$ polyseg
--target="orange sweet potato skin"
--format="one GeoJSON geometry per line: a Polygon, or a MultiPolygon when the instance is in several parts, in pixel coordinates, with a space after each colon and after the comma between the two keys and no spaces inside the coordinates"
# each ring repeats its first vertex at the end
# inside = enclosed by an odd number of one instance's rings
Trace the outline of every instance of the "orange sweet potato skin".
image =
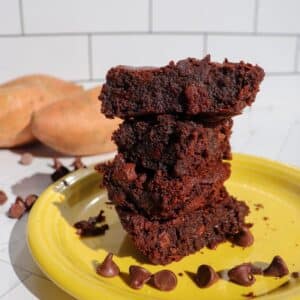
{"type": "Polygon", "coordinates": [[[0,148],[8,148],[17,146],[27,144],[35,140],[31,130],[31,119],[33,112],[37,111],[49,104],[64,98],[67,96],[83,91],[82,87],[75,84],[46,75],[29,75],[8,82],[0,85],[0,148]]]}
{"type": "Polygon", "coordinates": [[[32,131],[34,136],[43,143],[59,152],[71,155],[90,155],[108,152],[115,150],[115,145],[111,139],[112,132],[116,129],[121,121],[118,119],[106,119],[104,115],[100,113],[100,102],[98,98],[101,88],[95,88],[90,90],[51,104],[44,108],[34,113],[32,120],[32,131]]]}

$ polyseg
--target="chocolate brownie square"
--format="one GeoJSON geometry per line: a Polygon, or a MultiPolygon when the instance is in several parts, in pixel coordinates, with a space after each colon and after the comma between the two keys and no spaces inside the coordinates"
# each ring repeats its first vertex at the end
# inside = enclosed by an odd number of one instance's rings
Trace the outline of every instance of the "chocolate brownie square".
{"type": "Polygon", "coordinates": [[[166,66],[159,68],[136,68],[124,66],[118,66],[109,70],[106,77],[106,82],[103,86],[100,98],[102,102],[102,111],[108,118],[118,117],[126,119],[127,118],[147,115],[164,114],[205,115],[210,117],[215,115],[232,116],[240,113],[245,106],[251,105],[254,100],[259,89],[259,85],[264,76],[264,72],[262,68],[243,62],[233,63],[226,60],[222,63],[211,62],[209,54],[204,59],[200,60],[193,58],[187,58],[176,63],[172,61],[166,66]]]}
{"type": "Polygon", "coordinates": [[[128,163],[124,158],[122,154],[118,154],[112,162],[100,165],[96,168],[104,172],[103,179],[103,185],[107,188],[109,198],[112,202],[121,207],[126,207],[135,212],[140,213],[146,216],[150,219],[166,219],[175,218],[179,215],[202,207],[214,195],[218,193],[224,182],[230,175],[230,164],[219,162],[197,171],[187,176],[177,177],[170,176],[166,172],[161,170],[149,172],[149,170],[141,169],[139,171],[134,163],[128,163]]]}
{"type": "Polygon", "coordinates": [[[151,220],[142,214],[135,212],[123,207],[117,206],[116,209],[121,221],[123,227],[128,233],[137,249],[148,258],[151,263],[164,265],[179,260],[185,256],[195,252],[204,247],[215,248],[220,243],[225,241],[230,236],[238,234],[245,225],[245,217],[249,211],[248,207],[244,202],[238,201],[233,197],[228,195],[225,189],[222,189],[219,194],[209,201],[205,206],[193,211],[169,220],[151,220]]]}
{"type": "Polygon", "coordinates": [[[197,169],[205,167],[223,159],[231,159],[231,150],[229,140],[233,123],[231,119],[228,119],[216,122],[205,123],[201,120],[195,119],[183,119],[178,116],[168,115],[159,115],[148,118],[143,118],[143,120],[128,120],[122,123],[117,131],[114,132],[113,139],[118,147],[118,151],[123,154],[126,161],[135,163],[145,168],[152,170],[163,170],[175,176],[180,176],[192,174],[197,169]]]}

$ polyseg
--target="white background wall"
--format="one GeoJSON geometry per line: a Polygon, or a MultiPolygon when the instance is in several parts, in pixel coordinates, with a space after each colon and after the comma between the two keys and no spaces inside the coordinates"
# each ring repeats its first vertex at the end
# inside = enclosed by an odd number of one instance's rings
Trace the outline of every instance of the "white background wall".
{"type": "Polygon", "coordinates": [[[225,56],[234,61],[243,60],[262,65],[267,74],[256,104],[241,117],[237,117],[233,140],[233,147],[235,151],[247,152],[300,165],[300,78],[300,0],[141,0],[0,0],[0,82],[28,73],[41,72],[50,74],[89,85],[102,81],[108,68],[116,64],[155,65],[166,64],[171,58],[175,60],[189,56],[201,57],[210,52],[213,60],[223,60],[225,56]]]}

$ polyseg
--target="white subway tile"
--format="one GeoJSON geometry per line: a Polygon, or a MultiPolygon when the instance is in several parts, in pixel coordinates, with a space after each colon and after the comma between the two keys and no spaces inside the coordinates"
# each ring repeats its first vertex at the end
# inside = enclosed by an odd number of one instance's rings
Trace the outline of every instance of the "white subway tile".
{"type": "Polygon", "coordinates": [[[79,36],[74,36],[70,37],[64,36],[58,37],[22,37],[16,38],[8,37],[0,38],[0,47],[1,51],[0,60],[0,83],[15,77],[30,73],[45,73],[71,80],[88,79],[89,75],[88,60],[87,37],[79,36]]]}
{"type": "Polygon", "coordinates": [[[21,33],[21,25],[20,18],[19,5],[19,1],[17,0],[0,0],[0,35],[12,34],[16,34],[21,33]]]}
{"type": "Polygon", "coordinates": [[[206,1],[208,0],[153,0],[153,27],[154,31],[207,31],[230,32],[252,32],[254,29],[254,0],[228,0],[224,1],[214,0],[206,1]]]}
{"type": "Polygon", "coordinates": [[[253,108],[260,110],[260,109],[267,110],[273,115],[282,114],[287,112],[289,118],[300,116],[300,104],[299,100],[300,92],[300,74],[298,75],[290,75],[286,76],[282,75],[266,76],[260,87],[260,91],[257,96],[256,102],[254,103],[253,108]]]}
{"type": "Polygon", "coordinates": [[[208,53],[212,53],[212,58],[221,61],[226,57],[230,60],[235,61],[243,60],[255,64],[259,64],[264,68],[266,72],[289,72],[294,71],[294,61],[296,50],[296,37],[285,37],[263,36],[229,36],[214,35],[208,36],[207,45],[208,53]]]}
{"type": "Polygon", "coordinates": [[[64,33],[69,32],[92,32],[115,31],[143,31],[148,30],[148,0],[91,0],[87,1],[83,0],[57,0],[47,1],[23,0],[25,29],[25,33],[52,33],[60,32],[64,33]]]}
{"type": "Polygon", "coordinates": [[[300,33],[300,23],[299,19],[300,9],[300,0],[260,0],[258,8],[258,32],[284,33],[300,33]]]}
{"type": "Polygon", "coordinates": [[[298,166],[300,166],[300,157],[299,153],[300,145],[300,118],[298,121],[292,124],[289,130],[287,137],[284,141],[282,145],[282,148],[278,158],[279,160],[298,166]]]}
{"type": "Polygon", "coordinates": [[[110,68],[119,64],[128,65],[145,66],[156,66],[165,65],[171,60],[178,60],[189,56],[194,57],[202,57],[203,51],[203,36],[197,35],[187,35],[183,36],[169,35],[156,35],[122,36],[94,36],[92,40],[93,52],[93,78],[104,78],[106,73],[110,68]]]}

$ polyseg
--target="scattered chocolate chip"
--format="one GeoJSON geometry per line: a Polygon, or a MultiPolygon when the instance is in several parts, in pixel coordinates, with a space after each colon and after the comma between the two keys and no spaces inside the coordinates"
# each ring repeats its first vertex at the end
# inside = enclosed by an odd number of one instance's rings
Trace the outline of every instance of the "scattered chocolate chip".
{"type": "Polygon", "coordinates": [[[141,289],[145,283],[149,281],[151,278],[151,274],[149,271],[142,267],[134,265],[131,265],[129,268],[129,276],[130,280],[129,285],[134,289],[141,289]]]}
{"type": "Polygon", "coordinates": [[[76,233],[82,237],[91,236],[103,235],[109,228],[108,224],[99,225],[99,223],[101,223],[105,221],[104,211],[102,209],[99,214],[97,216],[93,217],[89,217],[89,219],[87,220],[82,220],[75,223],[74,226],[77,230],[76,233]]]}
{"type": "Polygon", "coordinates": [[[53,162],[52,168],[56,170],[57,170],[63,166],[61,162],[56,158],[55,159],[54,157],[53,162]]]}
{"type": "Polygon", "coordinates": [[[52,175],[51,173],[51,178],[53,182],[57,181],[58,180],[66,175],[70,172],[69,169],[64,166],[62,166],[55,170],[55,171],[52,175]]]}
{"type": "Polygon", "coordinates": [[[269,218],[265,216],[263,218],[264,221],[267,221],[269,218]]]}
{"type": "Polygon", "coordinates": [[[97,274],[98,274],[104,277],[114,277],[118,275],[119,275],[120,271],[119,267],[117,265],[113,260],[113,254],[111,253],[109,253],[105,258],[103,262],[97,266],[96,270],[97,274]]]}
{"type": "Polygon", "coordinates": [[[177,278],[175,274],[172,271],[168,270],[163,270],[154,274],[152,278],[153,280],[153,285],[158,289],[164,291],[170,291],[174,289],[176,287],[177,283],[177,278]]]}
{"type": "Polygon", "coordinates": [[[292,272],[291,275],[292,278],[297,279],[300,277],[300,272],[292,272]]]}
{"type": "Polygon", "coordinates": [[[7,196],[4,191],[0,190],[0,205],[1,205],[5,204],[7,200],[7,196]]]}
{"type": "Polygon", "coordinates": [[[22,198],[18,196],[15,201],[11,206],[9,209],[8,213],[8,217],[16,219],[20,219],[24,214],[26,210],[26,207],[24,202],[22,198]]]}
{"type": "Polygon", "coordinates": [[[38,198],[38,196],[34,194],[31,194],[27,196],[24,201],[26,208],[26,210],[30,210],[38,198]]]}
{"type": "Polygon", "coordinates": [[[251,264],[247,263],[236,266],[228,271],[228,276],[230,280],[231,281],[239,285],[245,286],[249,286],[255,283],[255,277],[253,276],[251,264]]]}
{"type": "Polygon", "coordinates": [[[23,153],[21,156],[19,163],[23,165],[30,165],[32,162],[33,158],[32,154],[28,153],[23,153]]]}
{"type": "Polygon", "coordinates": [[[72,164],[70,165],[74,167],[74,170],[77,170],[82,168],[86,168],[86,164],[85,166],[81,159],[81,157],[76,157],[72,164]]]}
{"type": "Polygon", "coordinates": [[[228,238],[234,244],[243,247],[248,247],[252,245],[254,241],[254,238],[252,234],[248,228],[247,227],[243,227],[241,231],[235,235],[228,238]]]}
{"type": "Polygon", "coordinates": [[[263,271],[264,276],[282,277],[289,274],[289,271],[287,266],[283,259],[279,256],[275,256],[272,261],[270,265],[263,271]]]}
{"type": "Polygon", "coordinates": [[[211,266],[202,264],[204,265],[202,265],[199,266],[195,279],[196,282],[199,287],[204,288],[208,287],[214,284],[219,278],[218,274],[217,274],[211,266]]]}
{"type": "Polygon", "coordinates": [[[178,276],[182,277],[184,275],[182,274],[184,273],[180,272],[179,271],[178,276]]]}

